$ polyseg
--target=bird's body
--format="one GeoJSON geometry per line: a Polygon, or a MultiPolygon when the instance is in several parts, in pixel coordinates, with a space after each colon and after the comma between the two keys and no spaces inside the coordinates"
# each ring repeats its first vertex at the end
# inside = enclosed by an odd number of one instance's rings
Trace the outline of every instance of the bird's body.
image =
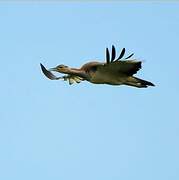
{"type": "Polygon", "coordinates": [[[110,57],[108,49],[106,49],[106,61],[107,62],[103,63],[96,61],[92,61],[83,65],[80,69],[74,68],[68,68],[70,67],[64,65],[60,65],[54,68],[52,68],[48,71],[41,63],[41,66],[42,70],[47,77],[53,80],[54,78],[55,80],[60,79],[69,80],[69,83],[72,84],[75,82],[79,83],[80,82],[85,80],[95,84],[99,84],[120,85],[127,85],[141,88],[142,87],[155,86],[150,82],[146,81],[133,76],[141,67],[141,61],[138,61],[134,59],[129,59],[133,54],[127,57],[125,61],[121,60],[124,54],[125,50],[124,47],[118,59],[115,60],[115,56],[116,54],[114,46],[112,46],[112,56],[110,61],[110,57]],[[51,73],[50,71],[54,71],[62,73],[68,75],[58,78],[51,73]]]}
{"type": "Polygon", "coordinates": [[[108,71],[106,68],[104,63],[94,62],[90,62],[92,63],[88,63],[82,66],[82,69],[87,73],[89,78],[88,79],[91,83],[98,84],[103,84],[118,85],[122,84],[122,81],[124,77],[124,76],[122,73],[121,75],[115,71],[108,71]],[[83,67],[86,67],[87,65],[87,68],[83,69],[83,67]],[[92,66],[89,66],[90,65],[92,66]]]}

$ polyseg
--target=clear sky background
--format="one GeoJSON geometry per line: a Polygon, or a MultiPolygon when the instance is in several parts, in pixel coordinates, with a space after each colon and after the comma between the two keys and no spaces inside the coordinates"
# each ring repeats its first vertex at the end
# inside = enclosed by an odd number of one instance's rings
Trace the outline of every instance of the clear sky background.
{"type": "Polygon", "coordinates": [[[179,3],[158,3],[126,2],[71,3],[22,3],[0,3],[0,59],[1,65],[0,76],[1,82],[0,105],[0,180],[6,180],[120,180],[179,180],[179,174],[179,3]],[[134,52],[136,58],[144,61],[143,67],[137,75],[156,84],[156,87],[150,87],[146,89],[140,89],[124,86],[95,85],[85,82],[70,86],[67,82],[59,81],[49,81],[41,72],[39,63],[43,63],[48,69],[62,63],[74,67],[79,67],[85,62],[96,59],[104,61],[106,47],[110,48],[113,43],[119,51],[124,46],[128,54],[134,52]]]}

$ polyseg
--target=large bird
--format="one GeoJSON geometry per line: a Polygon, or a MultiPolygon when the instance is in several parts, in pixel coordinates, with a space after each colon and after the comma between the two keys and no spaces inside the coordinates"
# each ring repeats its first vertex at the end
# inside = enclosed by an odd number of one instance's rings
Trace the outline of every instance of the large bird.
{"type": "Polygon", "coordinates": [[[65,65],[59,65],[54,68],[51,68],[48,70],[41,64],[40,63],[42,71],[46,76],[47,77],[52,80],[57,80],[61,79],[67,81],[68,79],[69,83],[69,84],[73,84],[74,82],[79,83],[86,80],[87,81],[96,84],[122,85],[126,85],[133,86],[139,88],[145,88],[149,86],[154,86],[154,84],[148,81],[140,79],[132,75],[136,74],[139,69],[141,69],[141,64],[142,62],[135,59],[131,59],[131,58],[134,54],[133,53],[127,57],[123,59],[125,52],[125,48],[123,48],[118,58],[116,58],[116,51],[114,46],[112,44],[112,49],[111,58],[108,48],[106,48],[106,62],[99,62],[95,61],[89,62],[85,64],[80,68],[71,68],[65,65]],[[65,74],[67,75],[61,77],[57,77],[50,71],[54,71],[65,74]]]}

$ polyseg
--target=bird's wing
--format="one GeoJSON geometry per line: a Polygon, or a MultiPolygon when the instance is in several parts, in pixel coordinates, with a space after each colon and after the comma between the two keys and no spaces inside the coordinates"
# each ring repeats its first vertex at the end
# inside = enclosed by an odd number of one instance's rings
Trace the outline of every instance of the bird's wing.
{"type": "Polygon", "coordinates": [[[84,80],[84,79],[78,76],[72,75],[68,75],[67,74],[66,79],[63,80],[68,80],[70,85],[71,85],[76,82],[77,83],[79,83],[84,80]]]}
{"type": "Polygon", "coordinates": [[[63,78],[61,77],[57,77],[52,73],[45,68],[42,64],[40,64],[42,72],[43,72],[46,77],[52,80],[58,80],[63,78]]]}
{"type": "Polygon", "coordinates": [[[141,67],[141,63],[142,63],[141,61],[131,60],[121,61],[122,60],[118,61],[114,61],[109,63],[107,63],[98,67],[98,71],[99,70],[107,72],[116,73],[129,75],[130,76],[136,73],[137,73],[137,72],[141,67]]]}
{"type": "Polygon", "coordinates": [[[116,51],[114,45],[112,45],[112,50],[111,57],[110,59],[110,54],[108,48],[106,48],[106,62],[102,67],[101,65],[98,69],[104,72],[117,73],[122,73],[128,75],[132,75],[136,73],[141,67],[141,61],[133,60],[127,60],[130,58],[134,55],[133,53],[129,55],[129,56],[124,59],[123,58],[125,54],[125,48],[123,48],[118,58],[116,60],[116,51]]]}
{"type": "Polygon", "coordinates": [[[99,71],[101,73],[110,73],[121,74],[130,75],[128,76],[135,74],[141,67],[141,61],[133,60],[114,60],[116,61],[105,62],[107,63],[91,62],[87,63],[83,65],[81,69],[82,69],[86,72],[91,71],[96,72],[94,71],[99,71]]]}

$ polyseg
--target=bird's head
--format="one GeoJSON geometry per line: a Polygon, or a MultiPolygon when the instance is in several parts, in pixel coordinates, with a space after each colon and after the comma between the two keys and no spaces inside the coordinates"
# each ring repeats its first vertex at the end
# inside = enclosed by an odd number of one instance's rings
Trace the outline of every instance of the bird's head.
{"type": "Polygon", "coordinates": [[[53,68],[50,68],[49,71],[54,71],[62,73],[68,73],[70,69],[68,66],[64,65],[59,65],[53,68]]]}

